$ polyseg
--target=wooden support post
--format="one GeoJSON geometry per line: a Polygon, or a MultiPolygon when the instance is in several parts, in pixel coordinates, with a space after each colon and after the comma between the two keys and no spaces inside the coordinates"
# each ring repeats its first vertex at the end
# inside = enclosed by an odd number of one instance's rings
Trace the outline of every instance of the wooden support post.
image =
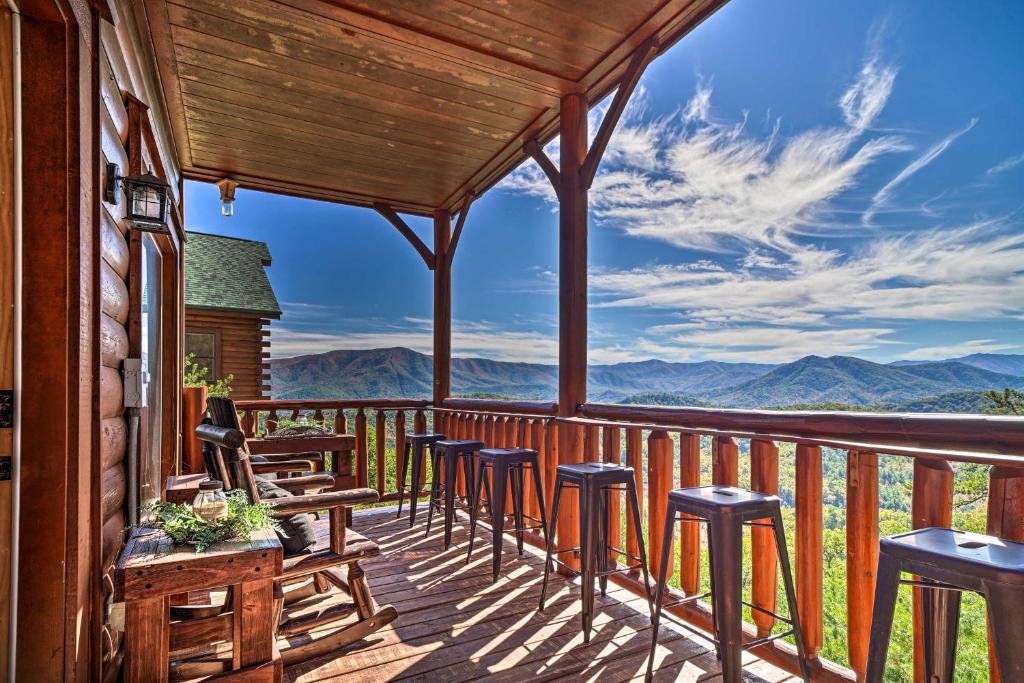
{"type": "Polygon", "coordinates": [[[806,654],[811,659],[815,659],[823,645],[823,553],[822,456],[820,446],[798,445],[796,449],[796,543],[796,586],[798,610],[806,654]]]}
{"type": "MultiPolygon", "coordinates": [[[[1012,541],[1024,542],[1024,468],[997,467],[991,467],[987,516],[987,533],[1012,541]]],[[[997,683],[1001,680],[996,664],[990,635],[989,640],[989,666],[991,683],[997,683]]]]}
{"type": "Polygon", "coordinates": [[[863,680],[866,668],[879,548],[878,508],[878,456],[873,452],[850,451],[848,455],[847,490],[847,602],[848,646],[850,666],[856,672],[859,682],[863,680]]]}
{"type": "MultiPolygon", "coordinates": [[[[648,536],[650,540],[648,547],[649,569],[653,580],[659,580],[668,500],[668,495],[672,488],[673,480],[673,443],[669,434],[661,429],[650,432],[648,440],[648,506],[647,515],[648,536]]],[[[670,538],[667,552],[669,556],[666,575],[670,579],[674,572],[673,551],[674,544],[670,538]]]]}
{"type": "Polygon", "coordinates": [[[358,408],[356,415],[356,481],[358,487],[368,487],[368,452],[367,429],[367,419],[363,408],[358,408]]]}
{"type": "Polygon", "coordinates": [[[375,470],[376,487],[379,495],[383,495],[386,490],[386,443],[387,439],[386,428],[386,417],[384,409],[377,409],[375,419],[375,470]]]}
{"type": "Polygon", "coordinates": [[[712,442],[712,480],[713,484],[725,486],[738,486],[738,447],[734,439],[728,436],[714,436],[712,442]]]}
{"type": "Polygon", "coordinates": [[[448,257],[448,250],[451,237],[451,217],[447,210],[437,210],[434,214],[434,307],[433,330],[433,404],[441,407],[443,400],[450,396],[451,382],[451,263],[448,257]]]}
{"type": "MultiPolygon", "coordinates": [[[[700,542],[700,527],[698,523],[682,521],[680,525],[679,561],[680,565],[680,586],[686,595],[695,595],[699,590],[700,542]]],[[[682,433],[679,437],[679,446],[680,488],[695,487],[700,485],[700,434],[682,433]]]]}
{"type": "MultiPolygon", "coordinates": [[[[766,527],[751,527],[752,578],[752,603],[763,609],[773,612],[777,610],[776,600],[777,594],[777,555],[773,531],[766,527]]],[[[779,474],[778,465],[778,448],[774,442],[760,439],[752,439],[750,443],[751,467],[751,490],[774,495],[778,493],[779,474]]],[[[752,610],[752,619],[757,628],[758,637],[763,637],[769,634],[775,622],[774,618],[763,612],[752,610]]],[[[769,519],[760,519],[760,523],[771,523],[769,519]]]]}
{"type": "MultiPolygon", "coordinates": [[[[953,471],[948,462],[915,458],[913,466],[912,509],[912,529],[919,529],[935,526],[942,527],[950,527],[952,523],[953,479],[953,471]]],[[[914,680],[924,680],[925,671],[924,632],[924,589],[913,588],[913,644],[914,680]]],[[[937,602],[946,602],[952,595],[944,591],[934,597],[937,602]]]]}
{"type": "MultiPolygon", "coordinates": [[[[635,485],[640,510],[644,510],[644,489],[643,456],[643,439],[642,430],[631,427],[626,429],[626,465],[633,469],[635,485]]],[[[639,540],[643,532],[633,520],[633,516],[630,512],[626,518],[626,552],[634,557],[639,557],[639,540]]],[[[639,569],[629,573],[639,575],[639,569]]]]}

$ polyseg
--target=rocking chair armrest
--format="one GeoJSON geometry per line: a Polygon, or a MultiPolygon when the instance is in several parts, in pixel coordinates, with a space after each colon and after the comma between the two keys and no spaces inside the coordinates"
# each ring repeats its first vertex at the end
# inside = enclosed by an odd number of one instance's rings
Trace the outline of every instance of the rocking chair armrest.
{"type": "Polygon", "coordinates": [[[273,480],[275,485],[290,492],[295,491],[319,491],[333,487],[335,482],[335,477],[329,474],[318,473],[282,479],[273,480]]]}
{"type": "Polygon", "coordinates": [[[317,451],[298,451],[296,452],[289,452],[262,454],[254,454],[254,456],[266,459],[267,461],[274,462],[282,460],[307,460],[317,464],[322,464],[324,458],[322,453],[317,451]]]}
{"type": "Polygon", "coordinates": [[[379,495],[374,489],[362,488],[291,497],[270,499],[262,501],[272,506],[276,514],[294,514],[306,512],[314,512],[322,510],[348,507],[361,504],[373,503],[379,501],[379,495]]]}
{"type": "Polygon", "coordinates": [[[250,462],[251,467],[254,474],[280,473],[297,472],[311,472],[313,469],[313,464],[306,460],[281,460],[283,461],[268,462],[264,463],[260,462],[250,462]]]}

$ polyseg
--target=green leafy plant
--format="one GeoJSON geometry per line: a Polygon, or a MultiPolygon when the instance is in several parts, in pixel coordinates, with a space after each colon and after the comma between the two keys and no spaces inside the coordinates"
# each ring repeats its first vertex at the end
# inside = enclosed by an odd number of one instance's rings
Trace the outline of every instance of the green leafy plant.
{"type": "Polygon", "coordinates": [[[255,530],[268,527],[280,530],[280,524],[274,515],[272,506],[264,503],[250,504],[243,490],[237,489],[225,493],[229,504],[226,519],[210,522],[198,517],[189,504],[178,504],[162,502],[150,505],[148,509],[154,514],[152,520],[142,526],[161,529],[167,533],[175,543],[188,543],[194,545],[197,552],[203,552],[211,545],[220,541],[235,538],[249,538],[255,530]]]}
{"type": "Polygon", "coordinates": [[[185,388],[198,387],[207,387],[209,397],[227,398],[232,391],[230,384],[234,379],[234,375],[230,374],[226,377],[212,381],[208,379],[209,368],[201,365],[195,361],[195,354],[188,354],[184,360],[184,371],[183,384],[185,388]]]}

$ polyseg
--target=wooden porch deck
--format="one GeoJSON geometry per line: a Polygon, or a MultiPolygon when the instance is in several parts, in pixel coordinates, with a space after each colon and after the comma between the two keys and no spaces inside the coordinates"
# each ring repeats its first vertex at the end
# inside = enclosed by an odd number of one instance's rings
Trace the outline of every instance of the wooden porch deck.
{"type": "MultiPolygon", "coordinates": [[[[394,507],[355,512],[353,527],[381,544],[382,556],[364,565],[376,601],[394,606],[400,614],[397,621],[350,650],[288,668],[285,680],[306,683],[317,681],[404,681],[408,680],[463,681],[476,680],[501,681],[600,680],[604,683],[643,680],[651,626],[645,602],[622,588],[610,585],[607,597],[596,596],[597,613],[590,644],[582,643],[578,582],[553,574],[549,590],[548,606],[542,614],[537,609],[543,570],[542,554],[528,545],[524,557],[517,557],[514,543],[506,537],[502,575],[496,585],[490,583],[490,539],[487,531],[479,531],[471,564],[464,565],[469,523],[463,514],[456,523],[451,550],[443,552],[443,526],[437,516],[429,537],[424,538],[425,514],[411,530],[406,515],[396,521],[394,507]]],[[[707,642],[670,624],[663,626],[657,658],[656,680],[720,680],[718,663],[707,642]]],[[[799,680],[748,653],[745,657],[745,680],[773,682],[799,680]]]]}

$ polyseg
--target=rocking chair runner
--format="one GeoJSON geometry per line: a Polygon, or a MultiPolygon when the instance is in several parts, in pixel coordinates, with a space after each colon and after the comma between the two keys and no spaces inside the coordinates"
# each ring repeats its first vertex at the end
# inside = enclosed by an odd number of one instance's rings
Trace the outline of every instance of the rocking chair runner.
{"type": "MultiPolygon", "coordinates": [[[[346,527],[346,510],[353,505],[376,502],[379,497],[373,489],[356,489],[262,500],[256,484],[254,463],[250,462],[243,433],[235,426],[200,425],[196,431],[198,438],[218,446],[215,458],[216,469],[226,487],[244,489],[252,501],[268,503],[280,517],[329,510],[330,539],[324,548],[319,542],[312,552],[284,557],[282,577],[278,580],[280,617],[277,627],[278,643],[285,666],[339,650],[366,637],[394,620],[398,614],[392,606],[376,607],[359,561],[377,556],[380,550],[375,543],[346,527]],[[337,602],[339,592],[347,595],[352,602],[337,602]],[[333,625],[355,614],[357,620],[333,625]],[[342,566],[348,567],[346,573],[339,572],[342,566]],[[309,633],[315,629],[319,632],[314,636],[309,633]]],[[[213,422],[223,425],[237,419],[232,400],[224,399],[209,399],[208,408],[213,422]]],[[[330,488],[334,482],[330,474],[309,475],[326,480],[319,488],[330,488]]],[[[295,486],[295,490],[308,490],[312,481],[295,486]]],[[[275,483],[286,483],[310,477],[296,477],[275,483]]],[[[272,472],[281,463],[268,463],[272,472]]]]}

